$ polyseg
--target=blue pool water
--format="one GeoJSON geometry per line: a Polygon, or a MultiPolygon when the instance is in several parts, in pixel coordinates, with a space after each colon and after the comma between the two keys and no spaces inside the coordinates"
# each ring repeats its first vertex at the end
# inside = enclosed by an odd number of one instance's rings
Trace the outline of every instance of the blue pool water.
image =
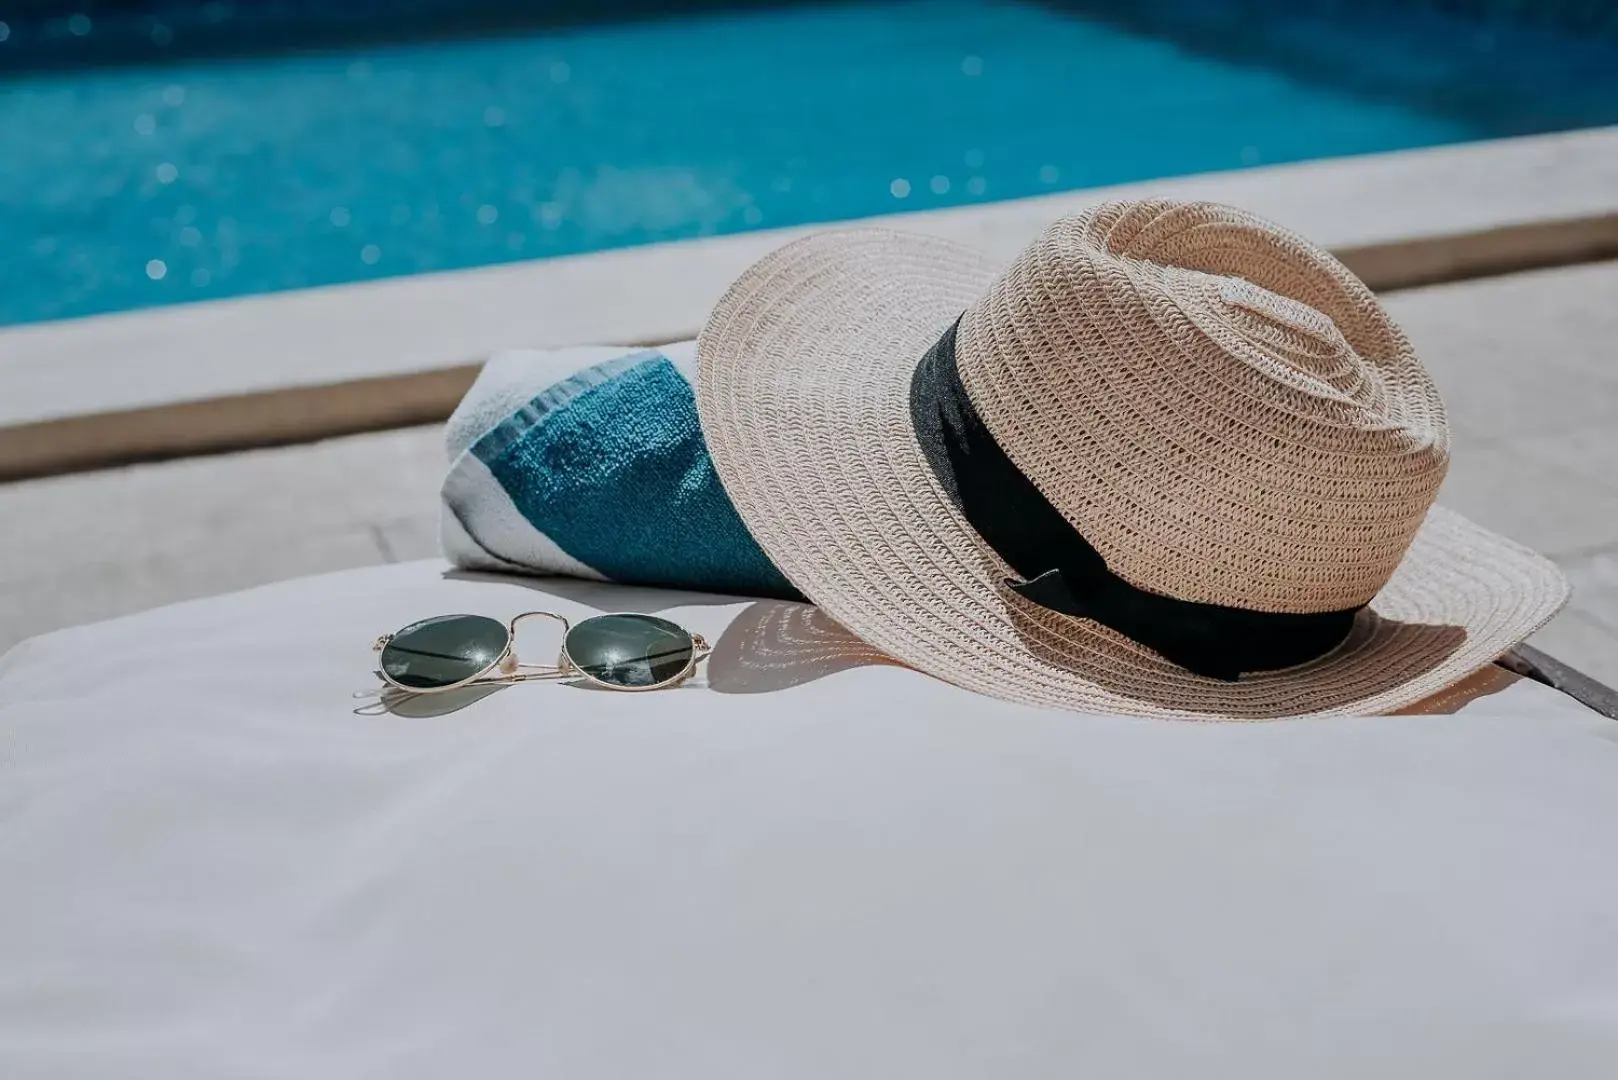
{"type": "MultiPolygon", "coordinates": [[[[14,323],[594,250],[654,241],[960,204],[1167,175],[1419,146],[1618,120],[1618,52],[1609,39],[1390,6],[1376,21],[1345,22],[1311,2],[1263,4],[1264,26],[1210,18],[1207,3],[1094,4],[1086,15],[1056,3],[920,0],[906,3],[811,4],[411,43],[345,45],[320,51],[134,64],[5,66],[6,50],[29,44],[7,27],[0,42],[0,323],[14,323]]],[[[103,32],[86,16],[40,29],[66,42],[103,32]]]]}

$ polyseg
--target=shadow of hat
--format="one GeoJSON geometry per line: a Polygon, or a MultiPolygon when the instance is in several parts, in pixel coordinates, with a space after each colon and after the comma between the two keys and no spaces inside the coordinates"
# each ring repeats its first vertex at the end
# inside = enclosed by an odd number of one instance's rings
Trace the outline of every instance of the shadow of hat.
{"type": "Polygon", "coordinates": [[[896,661],[858,639],[819,608],[806,604],[773,600],[755,602],[741,612],[724,631],[708,660],[708,686],[716,692],[734,694],[768,693],[807,683],[845,670],[872,665],[897,665],[896,661]]]}

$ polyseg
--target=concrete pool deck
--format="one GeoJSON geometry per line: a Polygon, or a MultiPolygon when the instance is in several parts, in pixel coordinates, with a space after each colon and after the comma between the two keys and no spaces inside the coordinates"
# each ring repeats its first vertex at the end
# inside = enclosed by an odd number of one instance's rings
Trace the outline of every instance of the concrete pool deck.
{"type": "MultiPolygon", "coordinates": [[[[806,229],[774,230],[485,268],[0,329],[0,479],[34,476],[136,460],[296,441],[443,419],[469,384],[482,357],[500,348],[595,343],[651,343],[691,337],[730,280],[758,257],[806,229]]],[[[1009,259],[1053,218],[1108,198],[1160,196],[1223,201],[1257,211],[1328,246],[1379,291],[1530,267],[1618,257],[1618,127],[1195,176],[865,220],[940,235],[1009,259]]]]}

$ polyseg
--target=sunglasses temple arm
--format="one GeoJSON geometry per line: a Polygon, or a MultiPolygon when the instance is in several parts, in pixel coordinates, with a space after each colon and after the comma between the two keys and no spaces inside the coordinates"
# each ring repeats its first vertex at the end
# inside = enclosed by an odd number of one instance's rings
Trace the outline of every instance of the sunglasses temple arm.
{"type": "Polygon", "coordinates": [[[555,680],[572,677],[573,673],[552,668],[547,668],[542,670],[530,671],[520,671],[508,674],[498,674],[481,681],[495,682],[505,684],[511,684],[532,681],[555,680]]]}
{"type": "Polygon", "coordinates": [[[542,667],[535,665],[522,665],[526,668],[533,668],[537,670],[518,670],[507,672],[497,669],[472,680],[471,684],[512,684],[531,681],[554,680],[572,677],[573,673],[552,667],[542,667]]]}
{"type": "Polygon", "coordinates": [[[577,674],[563,661],[555,665],[528,664],[519,662],[509,657],[506,661],[473,681],[506,684],[530,681],[553,680],[573,677],[577,674]]]}

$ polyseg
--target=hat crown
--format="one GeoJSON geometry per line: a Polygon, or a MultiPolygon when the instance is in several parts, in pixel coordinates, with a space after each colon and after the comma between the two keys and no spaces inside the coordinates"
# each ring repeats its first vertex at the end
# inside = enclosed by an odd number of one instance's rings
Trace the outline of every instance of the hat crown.
{"type": "Polygon", "coordinates": [[[1366,603],[1389,579],[1430,508],[1448,464],[1448,435],[1442,401],[1406,339],[1367,288],[1335,258],[1307,241],[1245,212],[1215,204],[1111,203],[1055,223],[1010,266],[962,319],[956,343],[961,381],[997,443],[1119,576],[1143,589],[1186,600],[1259,610],[1303,613],[1340,610],[1366,603]]]}

